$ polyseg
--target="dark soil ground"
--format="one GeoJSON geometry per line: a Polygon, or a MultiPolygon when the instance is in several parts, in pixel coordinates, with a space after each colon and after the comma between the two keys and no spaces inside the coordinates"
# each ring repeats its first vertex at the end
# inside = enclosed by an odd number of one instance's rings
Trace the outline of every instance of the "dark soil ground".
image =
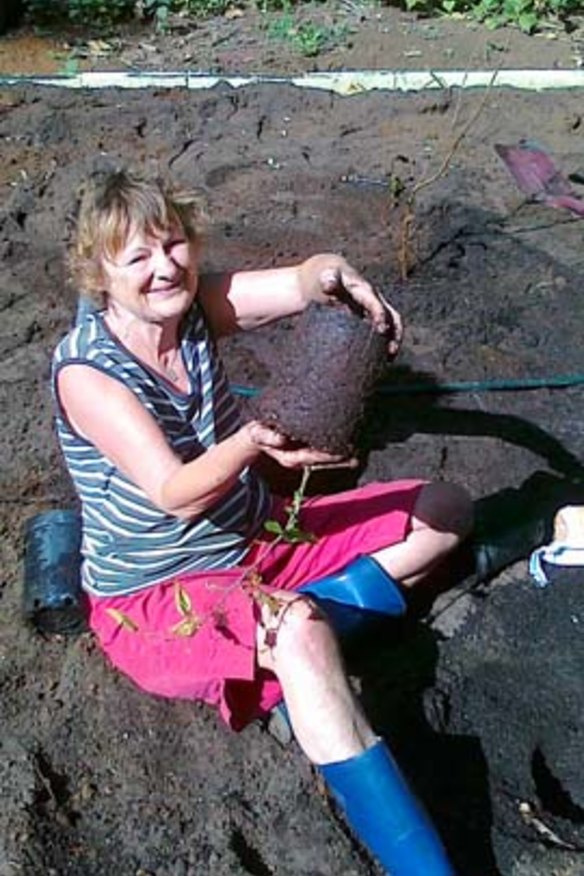
{"type": "MultiPolygon", "coordinates": [[[[582,102],[579,93],[529,94],[493,89],[446,174],[421,192],[416,202],[415,269],[406,283],[399,281],[395,235],[400,219],[385,184],[392,173],[408,184],[436,171],[455,137],[485,97],[481,92],[396,95],[378,92],[347,98],[275,85],[234,90],[224,85],[209,91],[77,92],[19,87],[0,91],[1,191],[0,284],[3,429],[1,510],[0,735],[0,875],[5,876],[238,876],[363,876],[379,872],[336,818],[296,745],[284,749],[258,725],[233,735],[205,707],[150,698],[111,671],[88,635],[72,640],[43,639],[21,621],[23,525],[35,512],[74,504],[53,434],[48,382],[50,352],[73,318],[75,293],[66,287],[62,258],[76,186],[89,171],[123,161],[172,175],[205,190],[213,219],[205,265],[214,269],[285,264],[322,249],[344,252],[402,310],[407,327],[403,353],[387,377],[397,384],[532,378],[583,372],[582,224],[570,214],[523,202],[492,146],[537,136],[567,171],[582,171],[582,102]]],[[[538,591],[520,562],[485,589],[444,601],[437,619],[382,631],[376,648],[352,656],[352,676],[376,725],[391,743],[439,826],[464,876],[578,876],[584,873],[582,641],[584,593],[576,580],[538,591]]],[[[462,482],[477,499],[521,484],[539,468],[570,477],[582,475],[582,389],[374,396],[361,433],[361,481],[414,475],[462,482]]],[[[287,326],[232,340],[223,348],[229,372],[236,383],[262,387],[279,365],[279,349],[287,326]]],[[[338,489],[341,478],[314,485],[338,489]]]]}

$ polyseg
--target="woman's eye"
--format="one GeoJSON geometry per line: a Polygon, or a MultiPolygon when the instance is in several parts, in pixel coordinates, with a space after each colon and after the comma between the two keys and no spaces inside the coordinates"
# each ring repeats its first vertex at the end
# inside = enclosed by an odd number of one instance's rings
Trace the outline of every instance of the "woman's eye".
{"type": "Polygon", "coordinates": [[[130,258],[128,264],[131,265],[136,264],[141,262],[145,260],[146,256],[145,254],[138,254],[130,258]]]}

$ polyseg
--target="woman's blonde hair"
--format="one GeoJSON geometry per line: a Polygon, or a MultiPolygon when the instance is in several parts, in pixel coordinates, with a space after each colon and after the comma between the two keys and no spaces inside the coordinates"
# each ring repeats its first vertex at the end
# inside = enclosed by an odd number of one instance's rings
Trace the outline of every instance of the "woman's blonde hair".
{"type": "Polygon", "coordinates": [[[102,304],[105,293],[102,266],[102,257],[112,258],[123,248],[130,232],[135,230],[150,235],[157,235],[178,227],[192,243],[199,244],[205,229],[207,216],[200,194],[192,190],[178,190],[162,179],[149,180],[126,170],[117,170],[99,178],[93,178],[82,188],[73,240],[69,248],[68,261],[71,278],[78,290],[102,304]]]}

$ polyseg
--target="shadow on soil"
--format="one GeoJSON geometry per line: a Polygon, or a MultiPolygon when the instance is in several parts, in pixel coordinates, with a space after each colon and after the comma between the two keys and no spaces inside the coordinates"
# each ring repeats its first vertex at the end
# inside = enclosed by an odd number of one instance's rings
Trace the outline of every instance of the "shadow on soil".
{"type": "Polygon", "coordinates": [[[517,415],[487,412],[463,408],[440,407],[440,386],[434,375],[414,371],[406,367],[396,366],[392,369],[392,380],[390,386],[403,386],[405,391],[409,383],[428,385],[428,394],[417,392],[412,396],[393,396],[385,411],[379,403],[379,397],[369,400],[359,444],[365,454],[373,450],[383,450],[392,444],[398,444],[417,434],[475,437],[493,437],[530,451],[547,462],[550,468],[568,477],[584,477],[584,466],[581,460],[572,453],[552,434],[535,423],[517,415]]]}
{"type": "Polygon", "coordinates": [[[395,623],[377,631],[372,642],[369,632],[367,645],[354,643],[347,655],[349,670],[359,678],[362,702],[376,730],[388,743],[397,760],[429,812],[441,835],[458,872],[471,876],[499,876],[491,843],[492,817],[487,763],[478,736],[445,735],[433,728],[445,724],[448,702],[433,692],[439,655],[437,642],[438,634],[423,623],[395,623]],[[432,714],[432,723],[427,718],[429,710],[432,714]]]}

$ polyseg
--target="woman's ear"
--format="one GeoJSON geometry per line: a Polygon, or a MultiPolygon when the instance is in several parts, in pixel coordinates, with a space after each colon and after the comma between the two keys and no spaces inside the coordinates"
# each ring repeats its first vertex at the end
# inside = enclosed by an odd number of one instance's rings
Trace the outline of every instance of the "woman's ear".
{"type": "Polygon", "coordinates": [[[107,298],[109,281],[108,282],[107,271],[104,269],[103,256],[96,259],[97,269],[96,267],[94,289],[91,294],[91,296],[97,305],[101,307],[105,306],[107,298]]]}

